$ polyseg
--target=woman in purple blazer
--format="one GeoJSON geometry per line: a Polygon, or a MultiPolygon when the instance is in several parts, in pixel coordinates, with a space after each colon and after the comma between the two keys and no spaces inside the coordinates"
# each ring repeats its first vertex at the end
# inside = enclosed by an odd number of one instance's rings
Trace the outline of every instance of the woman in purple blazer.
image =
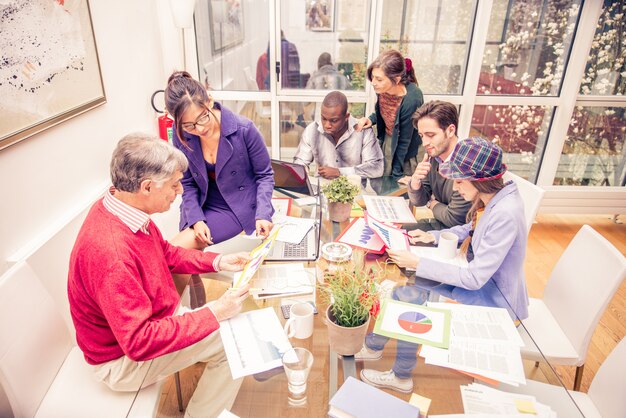
{"type": "Polygon", "coordinates": [[[173,131],[173,144],[185,154],[189,161],[189,168],[184,174],[182,181],[184,189],[182,197],[180,228],[181,232],[175,239],[177,245],[190,248],[203,248],[208,245],[226,240],[244,231],[248,234],[255,232],[265,238],[272,227],[271,218],[274,212],[271,202],[274,180],[269,156],[261,134],[251,121],[232,112],[209,97],[206,89],[186,72],[182,71],[171,74],[165,93],[166,108],[175,120],[173,131]]]}

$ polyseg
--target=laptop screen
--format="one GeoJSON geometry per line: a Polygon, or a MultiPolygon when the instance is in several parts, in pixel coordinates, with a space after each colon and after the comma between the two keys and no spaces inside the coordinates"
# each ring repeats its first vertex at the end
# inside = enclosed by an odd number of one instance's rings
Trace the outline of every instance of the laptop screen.
{"type": "Polygon", "coordinates": [[[315,194],[312,188],[309,180],[306,166],[299,164],[272,159],[271,162],[274,173],[275,187],[285,191],[297,193],[311,196],[315,194]]]}

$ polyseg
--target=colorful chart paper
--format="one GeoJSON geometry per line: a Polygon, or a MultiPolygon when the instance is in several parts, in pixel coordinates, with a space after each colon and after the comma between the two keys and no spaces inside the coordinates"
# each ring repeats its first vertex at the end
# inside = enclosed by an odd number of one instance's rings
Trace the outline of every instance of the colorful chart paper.
{"type": "Polygon", "coordinates": [[[409,342],[428,345],[440,348],[448,348],[450,341],[450,331],[451,315],[449,310],[433,308],[389,299],[384,299],[382,305],[381,310],[374,327],[374,333],[409,342]]]}
{"type": "Polygon", "coordinates": [[[431,330],[433,325],[431,319],[427,316],[422,313],[414,311],[409,311],[401,314],[398,319],[398,323],[402,329],[410,333],[415,334],[424,334],[431,330]]]}
{"type": "Polygon", "coordinates": [[[367,224],[364,218],[355,218],[336,239],[337,242],[341,242],[349,245],[353,247],[363,249],[371,253],[380,254],[384,253],[385,248],[384,243],[367,224]]]}
{"type": "Polygon", "coordinates": [[[242,271],[234,274],[233,283],[233,288],[238,288],[245,285],[249,282],[265,259],[271,250],[281,227],[277,224],[272,230],[269,236],[257,247],[251,251],[250,255],[252,259],[245,265],[242,271]]]}

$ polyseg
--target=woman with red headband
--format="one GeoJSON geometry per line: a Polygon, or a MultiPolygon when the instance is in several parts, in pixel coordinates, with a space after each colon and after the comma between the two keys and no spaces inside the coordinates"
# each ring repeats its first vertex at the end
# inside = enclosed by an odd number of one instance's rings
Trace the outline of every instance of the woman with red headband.
{"type": "Polygon", "coordinates": [[[422,93],[418,86],[411,60],[403,57],[397,50],[387,50],[380,54],[367,70],[367,75],[377,95],[375,110],[370,116],[361,118],[356,127],[357,131],[377,125],[377,136],[385,157],[385,175],[391,175],[396,178],[404,178],[413,174],[418,163],[416,158],[421,140],[412,123],[412,115],[424,102],[422,93]]]}
{"type": "MultiPolygon", "coordinates": [[[[442,233],[451,232],[462,241],[461,252],[467,257],[468,265],[463,267],[419,256],[405,250],[387,250],[390,259],[400,267],[410,267],[416,269],[416,276],[441,283],[432,289],[436,292],[464,304],[506,308],[513,320],[522,320],[528,317],[528,299],[524,271],[524,261],[527,243],[527,232],[523,202],[514,182],[504,182],[502,178],[507,166],[502,163],[502,150],[496,144],[477,137],[458,142],[449,160],[440,165],[439,174],[446,178],[454,180],[454,188],[465,200],[473,202],[466,219],[469,223],[440,231],[411,231],[412,243],[420,242],[427,243],[437,242],[442,233]]],[[[381,372],[371,369],[362,369],[361,379],[371,385],[410,393],[413,389],[412,371],[416,365],[417,344],[398,340],[396,360],[391,370],[381,372]]],[[[366,339],[364,348],[354,357],[359,360],[374,360],[381,357],[383,348],[388,338],[371,333],[366,339]]],[[[394,290],[393,299],[423,305],[428,295],[427,291],[417,286],[401,286],[394,290]]]]}

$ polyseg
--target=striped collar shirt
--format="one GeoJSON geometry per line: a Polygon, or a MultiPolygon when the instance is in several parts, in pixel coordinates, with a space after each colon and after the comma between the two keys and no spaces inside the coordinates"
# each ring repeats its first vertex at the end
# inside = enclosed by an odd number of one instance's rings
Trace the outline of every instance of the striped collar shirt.
{"type": "Polygon", "coordinates": [[[140,231],[149,235],[148,228],[150,221],[149,215],[142,211],[129,205],[114,197],[115,187],[110,187],[108,191],[104,194],[103,204],[106,209],[121,220],[124,224],[128,226],[133,233],[140,231]]]}

